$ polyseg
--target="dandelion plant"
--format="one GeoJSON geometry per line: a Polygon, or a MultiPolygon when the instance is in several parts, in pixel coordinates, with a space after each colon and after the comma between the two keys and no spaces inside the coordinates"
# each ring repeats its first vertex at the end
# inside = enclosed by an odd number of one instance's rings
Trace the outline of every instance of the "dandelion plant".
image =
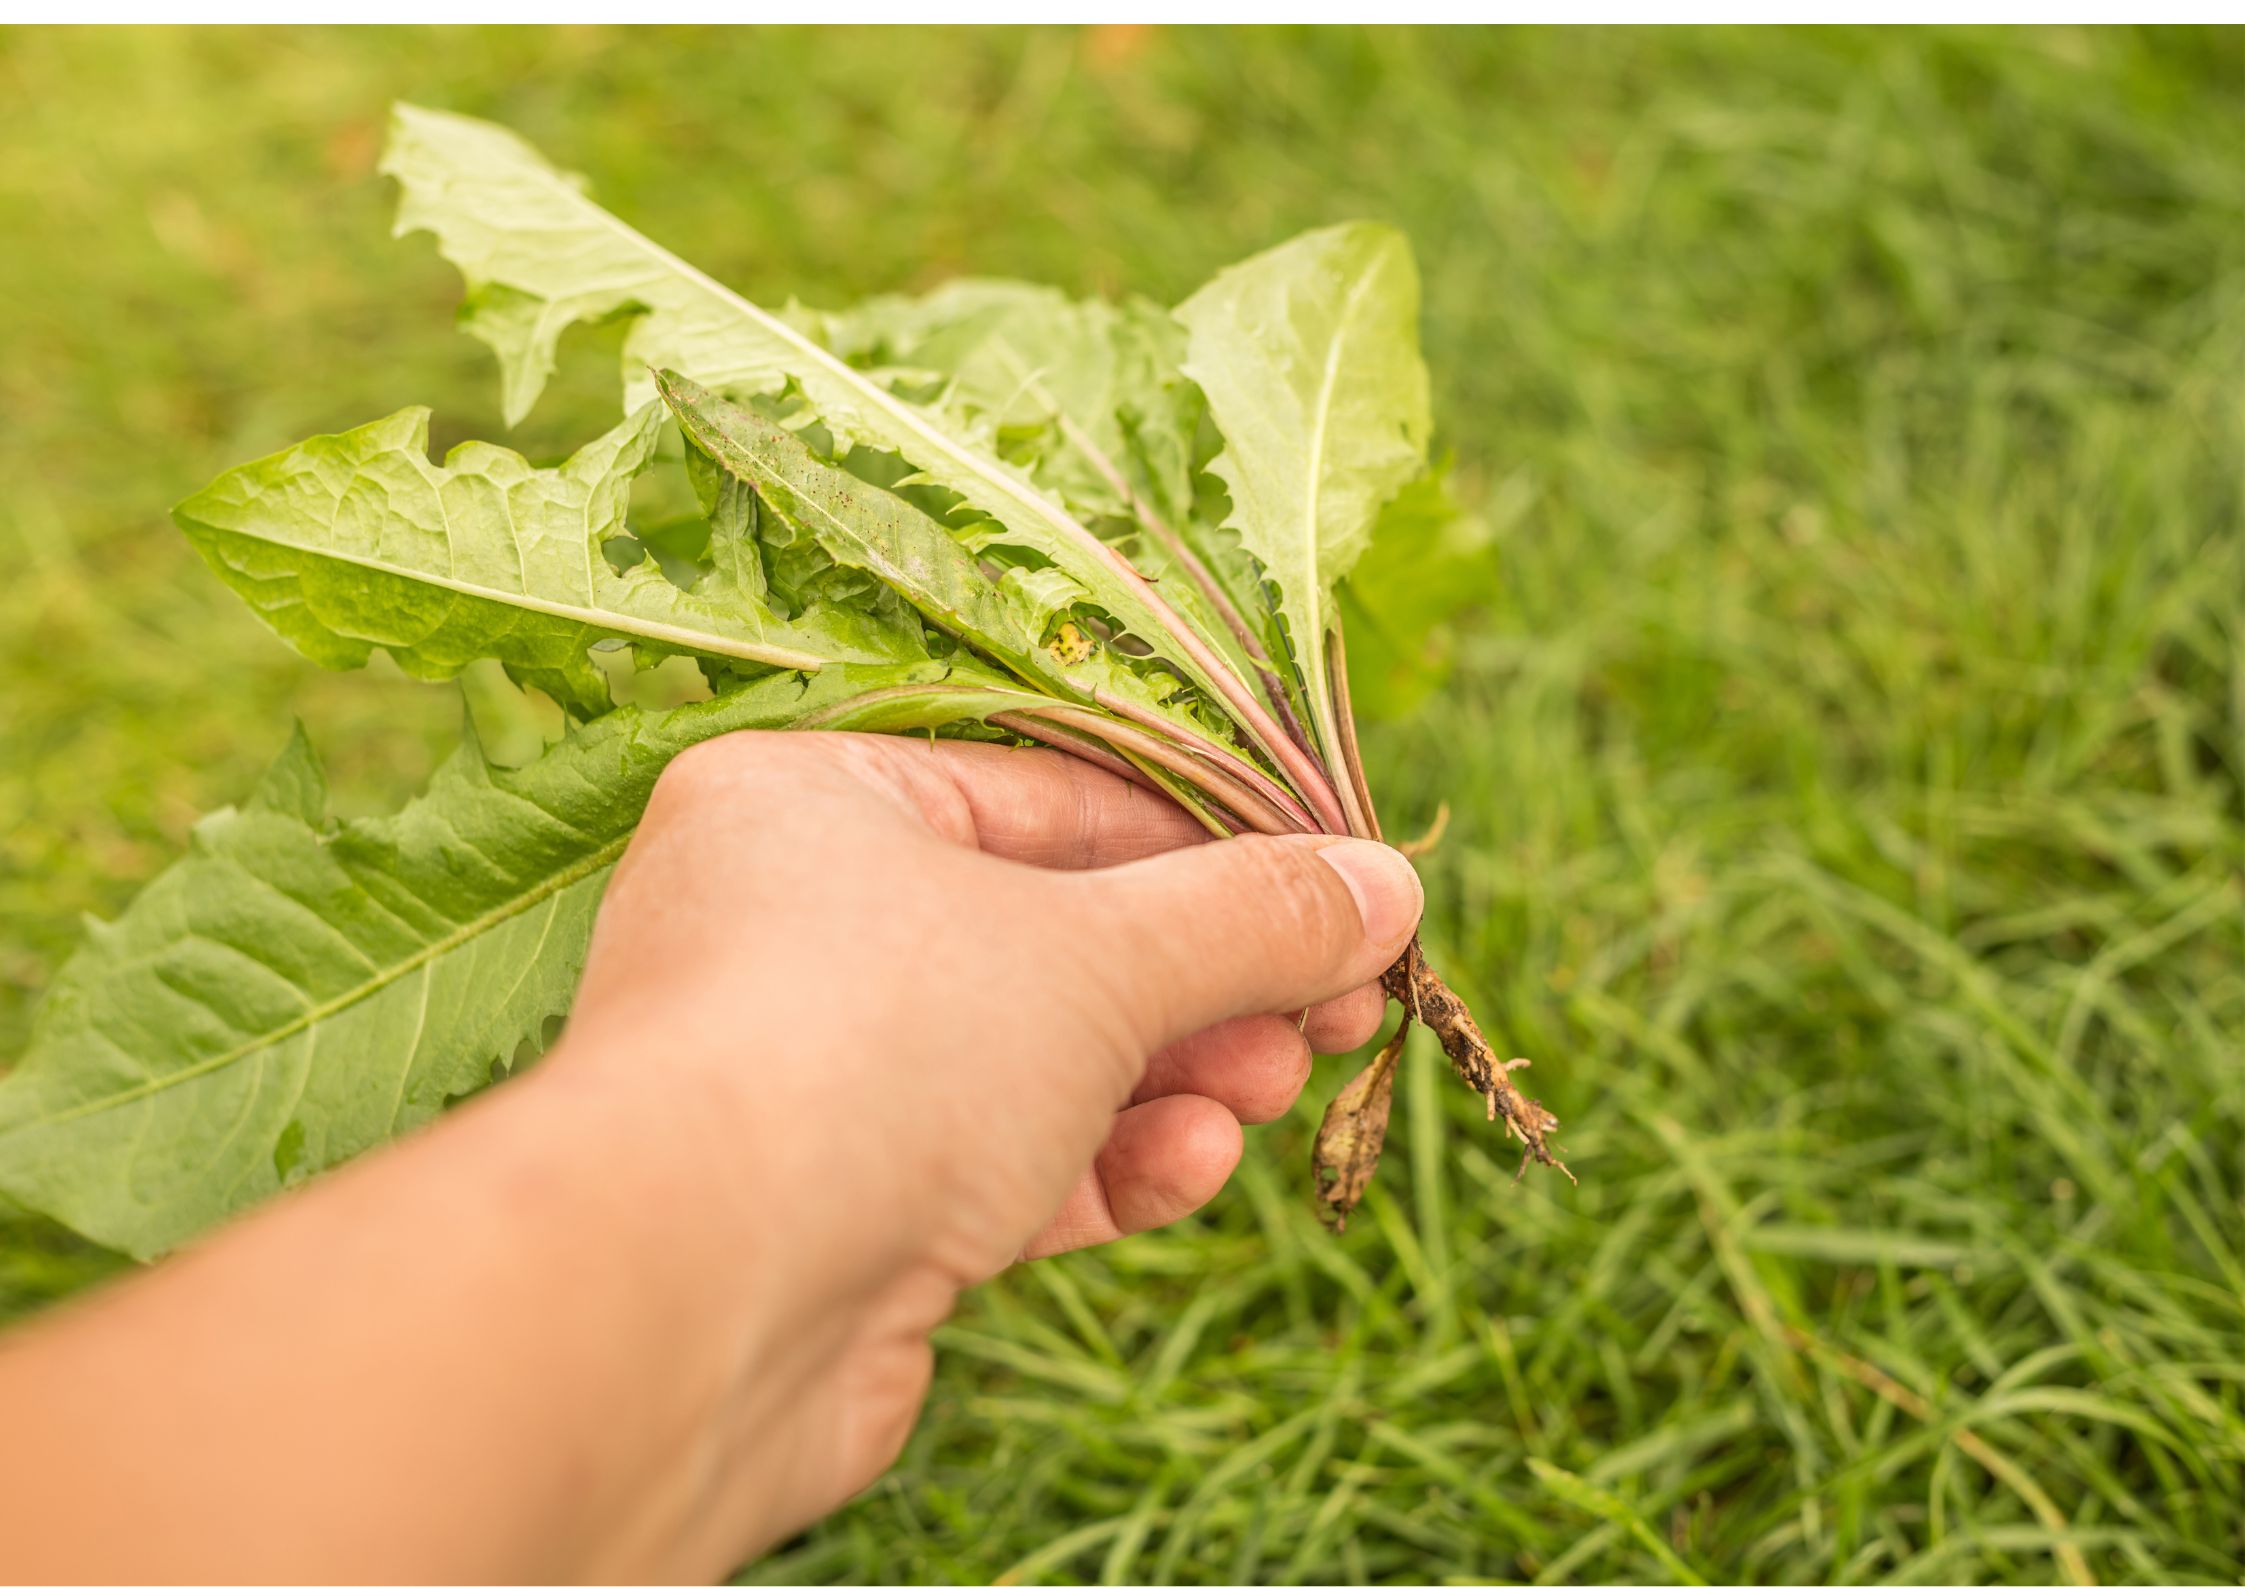
{"type": "MultiPolygon", "coordinates": [[[[984,279],[832,313],[761,308],[631,229],[509,131],[455,115],[398,106],[383,166],[402,189],[398,232],[429,232],[468,285],[461,323],[496,353],[510,425],[536,404],[571,326],[626,316],[621,421],[552,468],[478,441],[430,461],[427,410],[412,409],[233,468],[175,510],[206,563],[281,637],[321,666],[356,668],[381,649],[411,676],[442,680],[487,659],[563,707],[571,726],[529,765],[495,767],[471,741],[396,815],[334,823],[319,767],[300,734],[248,801],[198,824],[190,851],[69,960],[37,1016],[29,1052],[0,1088],[0,1192],[138,1257],[160,1253],[242,1206],[422,1122],[539,1047],[569,1003],[601,890],[665,762],[692,743],[742,727],[933,733],[1050,746],[1174,800],[1212,833],[1383,835],[1352,722],[1339,593],[1390,510],[1426,510],[1430,417],[1413,260],[1400,234],[1363,222],[1314,231],[1227,269],[1173,310],[984,279]],[[662,712],[613,703],[597,651],[698,664],[711,697],[662,712]],[[632,513],[633,484],[653,471],[680,477],[699,508],[683,533],[643,534],[632,513]]],[[[1313,1155],[1320,1210],[1343,1227],[1376,1168],[1405,1033],[1422,1024],[1532,1159],[1551,1165],[1552,1116],[1527,1096],[1415,941],[1383,980],[1403,1014],[1395,1036],[1328,1108],[1313,1155]]]]}

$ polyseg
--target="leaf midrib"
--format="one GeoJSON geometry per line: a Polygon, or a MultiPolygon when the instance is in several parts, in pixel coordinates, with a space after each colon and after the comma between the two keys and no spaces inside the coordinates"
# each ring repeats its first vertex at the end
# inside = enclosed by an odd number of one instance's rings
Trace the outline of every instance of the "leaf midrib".
{"type": "Polygon", "coordinates": [[[1141,573],[1045,493],[929,424],[910,404],[901,401],[801,333],[610,213],[539,158],[520,161],[529,178],[632,248],[673,271],[722,305],[727,305],[781,341],[962,468],[1040,518],[1054,532],[1110,575],[1116,588],[1098,593],[1113,615],[1147,635],[1166,634],[1184,654],[1174,660],[1192,681],[1224,697],[1236,712],[1239,708],[1238,680],[1229,678],[1223,662],[1192,630],[1190,624],[1175,617],[1141,573]]]}
{"type": "Polygon", "coordinates": [[[628,245],[644,253],[781,340],[938,450],[1039,516],[1064,537],[1084,544],[1087,550],[1104,544],[1041,492],[1003,472],[992,470],[980,457],[925,421],[920,415],[792,327],[621,220],[543,164],[526,163],[534,178],[628,245]]]}
{"type": "Polygon", "coordinates": [[[676,646],[687,651],[717,654],[793,670],[816,671],[826,665],[826,658],[782,646],[728,638],[703,631],[594,606],[579,606],[471,581],[270,534],[259,534],[202,522],[204,531],[274,546],[500,604],[676,646]]]}
{"type": "Polygon", "coordinates": [[[528,166],[536,180],[630,246],[669,267],[710,296],[759,325],[962,468],[1034,514],[1114,581],[1115,593],[1097,592],[1112,611],[1116,595],[1136,611],[1113,610],[1114,615],[1147,636],[1166,635],[1184,655],[1171,658],[1192,680],[1227,700],[1235,713],[1240,707],[1236,688],[1227,688],[1224,663],[1183,620],[1176,618],[1141,573],[1051,497],[932,426],[918,412],[785,323],[622,221],[541,163],[528,166]]]}
{"type": "Polygon", "coordinates": [[[1314,416],[1304,495],[1305,578],[1302,598],[1311,615],[1310,642],[1305,648],[1314,661],[1304,668],[1313,686],[1313,700],[1322,736],[1330,747],[1337,734],[1329,682],[1325,675],[1325,586],[1319,572],[1321,546],[1319,505],[1322,497],[1324,456],[1342,356],[1359,304],[1382,265],[1384,254],[1375,254],[1345,297],[1325,362],[1314,416]]]}
{"type": "Polygon", "coordinates": [[[472,919],[345,992],[306,1010],[281,1026],[235,1048],[58,1113],[38,1115],[0,1132],[0,1136],[31,1128],[53,1127],[131,1104],[238,1063],[323,1022],[376,995],[410,975],[614,863],[633,835],[628,831],[494,909],[472,919]]]}

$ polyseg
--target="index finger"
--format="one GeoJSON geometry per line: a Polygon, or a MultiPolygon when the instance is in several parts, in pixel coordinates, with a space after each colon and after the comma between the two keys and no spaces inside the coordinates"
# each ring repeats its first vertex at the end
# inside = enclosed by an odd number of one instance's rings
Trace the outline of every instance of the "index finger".
{"type": "Polygon", "coordinates": [[[908,776],[939,775],[964,804],[975,846],[995,856],[1048,869],[1091,869],[1117,865],[1209,839],[1208,832],[1172,800],[1058,750],[959,741],[883,738],[875,740],[908,776]]]}

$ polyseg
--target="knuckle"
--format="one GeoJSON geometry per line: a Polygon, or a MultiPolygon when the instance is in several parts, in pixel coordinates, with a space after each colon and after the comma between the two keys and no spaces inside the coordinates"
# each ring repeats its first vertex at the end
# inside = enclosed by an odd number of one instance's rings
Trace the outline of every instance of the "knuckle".
{"type": "Polygon", "coordinates": [[[895,741],[876,735],[852,732],[823,732],[786,735],[783,751],[797,764],[845,774],[868,783],[892,775],[890,763],[895,741]]]}
{"type": "Polygon", "coordinates": [[[953,777],[945,772],[941,745],[909,738],[857,732],[824,732],[786,736],[785,749],[802,772],[832,794],[844,790],[878,797],[885,808],[904,815],[958,845],[974,847],[976,830],[970,801],[953,777]]]}
{"type": "Polygon", "coordinates": [[[740,741],[751,735],[730,734],[693,745],[671,759],[656,781],[655,798],[671,803],[695,803],[712,796],[737,778],[745,755],[754,751],[740,741]]]}
{"type": "Polygon", "coordinates": [[[734,803],[746,784],[840,760],[822,740],[844,736],[797,734],[781,731],[741,730],[702,741],[675,755],[657,779],[654,799],[693,809],[708,803],[734,803]]]}

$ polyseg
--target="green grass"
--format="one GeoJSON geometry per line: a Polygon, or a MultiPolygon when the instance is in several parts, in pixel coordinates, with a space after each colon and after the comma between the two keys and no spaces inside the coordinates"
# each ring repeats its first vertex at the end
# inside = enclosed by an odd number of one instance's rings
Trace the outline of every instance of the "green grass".
{"type": "MultiPolygon", "coordinates": [[[[2245,47],[2231,34],[85,34],[0,34],[0,483],[0,1054],[12,1051],[83,910],[112,911],[306,719],[355,809],[395,799],[453,734],[458,697],[396,677],[310,674],[202,575],[162,511],[227,463],[418,400],[437,405],[440,443],[499,430],[486,355],[445,326],[458,289],[423,240],[392,245],[373,161],[384,102],[401,94],[514,123],[660,238],[758,296],[833,301],[977,270],[1177,297],[1217,265],[1303,226],[1358,213],[1400,222],[1420,249],[1439,414],[1500,551],[1444,694],[1369,738],[1392,827],[1455,813],[1427,869],[1433,952],[1561,1116],[1581,1188],[1529,1178],[1429,1053],[1415,1052],[1370,1214],[1340,1241],[1316,1230],[1305,1193],[1307,1127],[1337,1065],[1194,1228],[1008,1274],[951,1325],[925,1425],[896,1473],[749,1579],[1326,1581],[1459,1579],[2238,1580],[2245,1555],[2245,289],[2245,47]]],[[[0,1231],[0,1307],[22,1311],[110,1267],[52,1230],[0,1231]]],[[[550,454],[611,411],[590,337],[522,441],[550,454]]]]}

